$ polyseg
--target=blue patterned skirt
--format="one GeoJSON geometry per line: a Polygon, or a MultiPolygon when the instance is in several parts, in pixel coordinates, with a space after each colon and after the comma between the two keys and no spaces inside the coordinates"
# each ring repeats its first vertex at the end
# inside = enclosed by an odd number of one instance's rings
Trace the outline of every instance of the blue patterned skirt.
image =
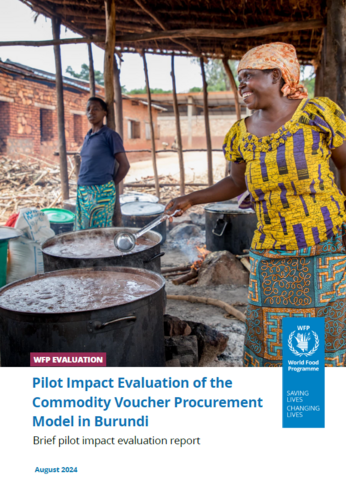
{"type": "Polygon", "coordinates": [[[282,317],[325,317],[325,366],[346,366],[346,252],[342,238],[345,233],[345,227],[339,234],[318,245],[295,251],[269,250],[251,250],[250,255],[251,267],[247,315],[247,329],[244,353],[244,366],[251,367],[282,366],[282,317]]]}
{"type": "Polygon", "coordinates": [[[116,194],[115,185],[112,181],[106,184],[94,186],[78,186],[77,193],[75,230],[82,230],[92,228],[111,227],[115,204],[116,194]]]}

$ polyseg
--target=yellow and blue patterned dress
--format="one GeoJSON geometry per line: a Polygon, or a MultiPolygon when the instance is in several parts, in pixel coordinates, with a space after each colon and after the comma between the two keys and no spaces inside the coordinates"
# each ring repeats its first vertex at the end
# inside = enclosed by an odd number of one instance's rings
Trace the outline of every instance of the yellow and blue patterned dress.
{"type": "Polygon", "coordinates": [[[246,162],[245,179],[256,211],[258,222],[250,253],[251,267],[244,360],[244,366],[282,366],[282,318],[296,316],[325,317],[325,366],[346,366],[346,252],[342,240],[346,218],[344,202],[346,198],[336,185],[334,176],[329,167],[329,162],[332,150],[342,145],[346,138],[346,121],[343,113],[337,105],[327,98],[315,98],[311,100],[302,100],[291,120],[273,134],[259,138],[247,132],[245,119],[235,123],[225,138],[224,150],[226,159],[238,163],[246,162]]]}
{"type": "Polygon", "coordinates": [[[83,230],[91,228],[104,228],[113,226],[112,222],[116,197],[116,191],[114,182],[108,182],[108,184],[91,186],[79,186],[77,192],[76,209],[75,230],[83,230]]]}

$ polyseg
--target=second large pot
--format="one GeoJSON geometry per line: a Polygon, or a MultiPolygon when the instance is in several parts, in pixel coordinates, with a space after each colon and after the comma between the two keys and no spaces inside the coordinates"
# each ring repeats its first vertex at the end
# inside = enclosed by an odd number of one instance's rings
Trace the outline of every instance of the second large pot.
{"type": "Polygon", "coordinates": [[[160,252],[161,235],[155,232],[147,232],[143,237],[152,241],[152,245],[145,249],[139,252],[132,252],[118,256],[114,246],[114,255],[106,252],[104,256],[96,255],[93,257],[74,257],[69,254],[59,253],[52,254],[47,252],[48,248],[64,242],[76,242],[76,246],[80,240],[85,241],[89,239],[94,242],[100,240],[100,248],[102,248],[102,240],[105,238],[113,239],[117,233],[125,231],[136,233],[139,229],[116,227],[110,227],[77,231],[53,237],[45,242],[42,246],[45,272],[75,268],[84,268],[110,266],[119,266],[140,268],[160,273],[161,269],[160,262],[160,257],[165,254],[160,252]]]}
{"type": "Polygon", "coordinates": [[[244,249],[249,249],[251,245],[252,239],[257,226],[257,218],[255,213],[250,209],[239,209],[237,205],[232,203],[217,203],[208,205],[205,208],[206,232],[206,248],[211,251],[218,251],[227,250],[235,255],[239,255],[243,254],[244,249]]]}
{"type": "MultiPolygon", "coordinates": [[[[123,225],[126,227],[133,227],[141,229],[154,220],[164,212],[165,206],[161,204],[156,203],[144,202],[130,202],[132,203],[127,203],[121,206],[123,225]]],[[[152,231],[159,233],[162,237],[162,245],[166,240],[167,231],[166,220],[155,227],[152,231]]]]}

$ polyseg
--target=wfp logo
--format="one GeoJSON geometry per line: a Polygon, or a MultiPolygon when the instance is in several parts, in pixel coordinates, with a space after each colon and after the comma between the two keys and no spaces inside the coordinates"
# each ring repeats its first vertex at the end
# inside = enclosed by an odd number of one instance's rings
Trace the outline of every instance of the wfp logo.
{"type": "MultiPolygon", "coordinates": [[[[299,357],[305,356],[306,357],[313,355],[317,350],[319,346],[319,338],[316,332],[311,330],[311,333],[307,331],[303,333],[298,333],[295,335],[296,330],[290,333],[288,340],[288,346],[293,354],[299,357]]],[[[307,326],[298,326],[298,330],[308,330],[311,328],[307,326]]]]}

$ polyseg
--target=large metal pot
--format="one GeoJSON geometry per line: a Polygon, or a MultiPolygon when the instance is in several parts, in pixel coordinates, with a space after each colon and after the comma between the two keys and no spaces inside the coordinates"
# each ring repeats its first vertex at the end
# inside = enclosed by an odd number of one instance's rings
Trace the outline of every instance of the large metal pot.
{"type": "MultiPolygon", "coordinates": [[[[103,266],[122,266],[147,269],[155,272],[160,273],[160,257],[165,254],[160,252],[161,235],[155,232],[147,232],[143,237],[154,241],[154,245],[149,247],[145,250],[138,252],[132,252],[121,255],[110,256],[108,253],[105,257],[85,258],[79,258],[63,255],[53,255],[46,252],[45,249],[62,241],[73,241],[78,242],[80,238],[100,238],[100,242],[104,235],[113,239],[117,233],[124,231],[124,228],[118,227],[110,227],[77,231],[52,237],[42,245],[45,272],[74,268],[102,267],[103,266]]],[[[135,233],[139,229],[130,228],[126,228],[127,232],[135,233]]]]}
{"type": "MultiPolygon", "coordinates": [[[[155,219],[164,212],[165,206],[161,204],[156,203],[144,202],[132,202],[121,205],[121,209],[122,215],[122,219],[124,227],[133,227],[141,229],[142,228],[155,219]]],[[[157,226],[152,230],[158,233],[162,236],[162,244],[166,241],[167,231],[166,220],[157,226]]]]}
{"type": "Polygon", "coordinates": [[[53,272],[34,276],[8,285],[0,289],[0,350],[2,366],[30,366],[30,352],[84,352],[107,352],[107,366],[164,366],[164,337],[163,318],[165,298],[165,281],[159,274],[139,269],[116,267],[104,267],[92,269],[78,269],[53,272]],[[15,311],[1,306],[2,296],[4,292],[32,281],[65,275],[85,275],[89,271],[91,276],[94,271],[129,273],[137,278],[146,278],[155,284],[156,291],[152,294],[128,303],[90,311],[76,311],[69,313],[35,313],[15,311]]]}
{"type": "Polygon", "coordinates": [[[153,195],[141,192],[133,191],[132,192],[120,195],[120,205],[127,203],[137,202],[141,202],[158,203],[159,199],[158,197],[153,195]]]}
{"type": "Polygon", "coordinates": [[[211,251],[218,251],[227,250],[235,255],[239,255],[243,254],[243,250],[250,248],[253,236],[257,226],[257,220],[256,215],[252,209],[239,209],[237,205],[233,203],[217,203],[215,204],[210,204],[205,207],[206,233],[206,248],[211,251]]]}

